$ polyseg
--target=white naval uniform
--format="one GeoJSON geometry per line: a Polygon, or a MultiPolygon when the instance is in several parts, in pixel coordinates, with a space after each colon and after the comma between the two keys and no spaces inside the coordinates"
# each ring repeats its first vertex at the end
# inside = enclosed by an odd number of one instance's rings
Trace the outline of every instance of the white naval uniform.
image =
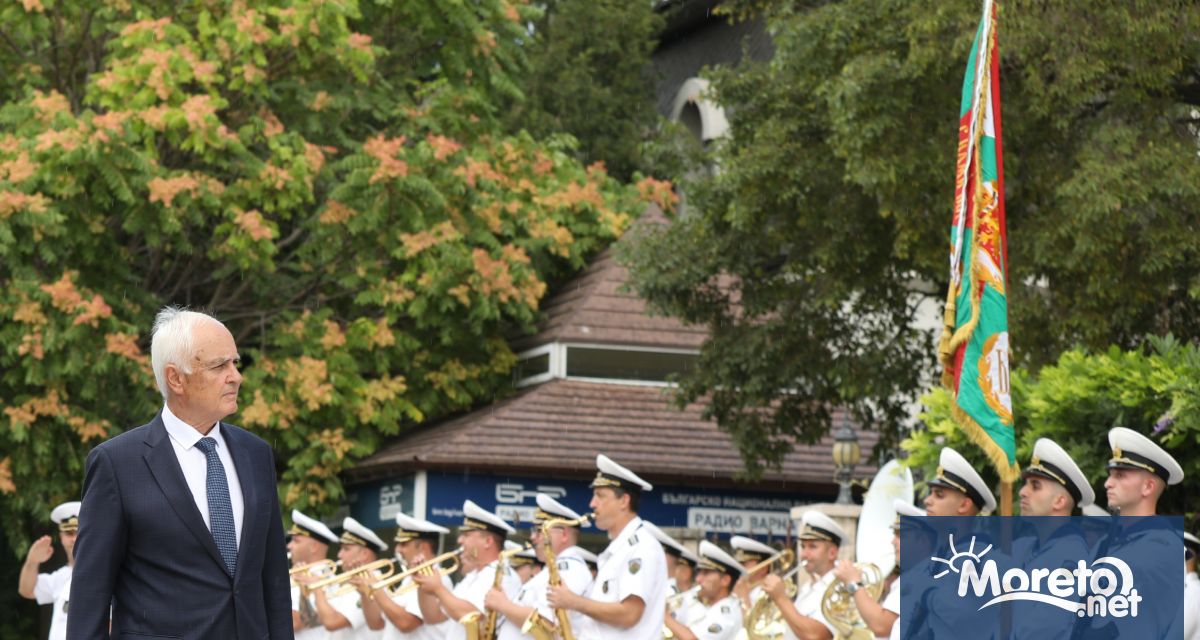
{"type": "Polygon", "coordinates": [[[66,565],[51,573],[37,575],[34,591],[34,596],[39,605],[53,604],[53,610],[48,640],[65,640],[72,571],[72,566],[66,565]]]}
{"type": "Polygon", "coordinates": [[[644,602],[645,608],[639,621],[629,629],[623,629],[588,618],[578,634],[580,640],[661,640],[667,591],[666,563],[661,544],[643,526],[642,518],[634,517],[600,555],[598,572],[588,597],[599,602],[618,603],[634,595],[644,602]]]}
{"type": "MultiPolygon", "coordinates": [[[[378,640],[383,630],[378,631],[370,630],[367,626],[358,591],[353,590],[341,596],[328,598],[329,605],[349,621],[350,626],[334,631],[327,631],[326,640],[378,640]]],[[[336,585],[329,588],[335,589],[342,585],[336,585]]]]}
{"type": "MultiPolygon", "coordinates": [[[[451,629],[450,625],[460,626],[456,621],[448,620],[433,625],[424,623],[412,631],[406,633],[401,631],[390,622],[384,614],[385,622],[385,628],[382,636],[382,640],[443,640],[451,629]]],[[[407,592],[397,597],[393,600],[403,607],[406,612],[420,619],[425,620],[419,605],[419,594],[417,588],[412,588],[407,592]]],[[[453,585],[448,575],[442,575],[442,581],[444,586],[452,589],[453,585]]],[[[401,582],[401,588],[414,582],[410,575],[401,582]]]]}
{"type": "Polygon", "coordinates": [[[1185,576],[1184,584],[1185,588],[1183,601],[1184,611],[1184,627],[1183,640],[1200,640],[1200,579],[1195,572],[1188,572],[1185,576]]]}
{"type": "Polygon", "coordinates": [[[680,597],[680,603],[672,613],[673,618],[685,625],[690,625],[704,616],[708,608],[699,599],[699,587],[693,587],[682,593],[680,597]]]}
{"type": "MultiPolygon", "coordinates": [[[[825,591],[835,578],[834,573],[831,569],[825,573],[821,578],[806,585],[798,590],[794,603],[799,613],[817,621],[829,629],[832,636],[836,638],[837,634],[836,630],[824,617],[821,610],[821,604],[825,591]]],[[[797,636],[792,632],[789,625],[785,631],[784,636],[785,640],[798,640],[797,636]]]]}
{"type": "MultiPolygon", "coordinates": [[[[296,631],[294,635],[295,640],[323,640],[326,636],[326,631],[317,619],[314,626],[296,631]]],[[[302,597],[299,585],[291,587],[291,595],[292,611],[297,612],[301,612],[302,597]]],[[[313,596],[310,594],[307,598],[309,606],[309,610],[315,614],[315,606],[313,603],[313,596]]]]}
{"type": "MultiPolygon", "coordinates": [[[[898,617],[900,613],[900,580],[898,577],[892,584],[886,596],[882,602],[883,609],[895,613],[898,617]]],[[[900,621],[897,616],[887,640],[899,640],[900,636],[900,621]]]]}
{"type": "Polygon", "coordinates": [[[736,596],[731,594],[725,598],[706,608],[702,616],[686,626],[697,636],[698,640],[729,640],[736,637],[743,627],[743,614],[741,608],[741,600],[736,596]]]}
{"type": "MultiPolygon", "coordinates": [[[[572,546],[557,554],[557,569],[564,585],[572,592],[578,594],[587,594],[592,582],[592,575],[578,547],[572,546]]],[[[522,585],[514,602],[525,607],[536,607],[542,616],[557,626],[557,618],[547,599],[547,592],[549,585],[549,569],[544,569],[522,585]]],[[[511,640],[533,637],[520,632],[520,625],[508,620],[498,634],[498,640],[511,640]]],[[[577,632],[585,622],[585,615],[575,611],[569,611],[569,619],[573,631],[577,632]]]]}
{"type": "MultiPolygon", "coordinates": [[[[481,569],[466,574],[453,590],[453,596],[470,602],[485,618],[488,612],[484,604],[485,596],[492,588],[495,578],[498,561],[494,561],[481,569]]],[[[519,577],[505,564],[501,585],[502,591],[511,599],[515,597],[521,586],[519,577]]],[[[453,624],[448,627],[446,640],[466,640],[467,636],[465,626],[452,619],[453,624]]],[[[497,635],[503,632],[506,620],[503,615],[497,615],[497,635]]]]}

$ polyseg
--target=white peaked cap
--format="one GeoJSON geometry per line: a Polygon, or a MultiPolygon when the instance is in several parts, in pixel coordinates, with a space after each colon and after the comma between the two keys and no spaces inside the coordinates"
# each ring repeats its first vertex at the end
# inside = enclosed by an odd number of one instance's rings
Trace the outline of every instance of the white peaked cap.
{"type": "Polygon", "coordinates": [[[1095,502],[1095,492],[1088,482],[1086,477],[1075,462],[1061,446],[1047,438],[1039,438],[1035,443],[1030,464],[1023,472],[1023,475],[1035,475],[1056,481],[1067,490],[1080,508],[1090,505],[1095,502]]]}
{"type": "Polygon", "coordinates": [[[81,504],[79,501],[69,501],[56,506],[51,512],[50,516],[52,521],[56,524],[62,524],[66,521],[73,518],[78,520],[81,504]]]}
{"type": "Polygon", "coordinates": [[[753,559],[763,560],[772,556],[779,552],[770,546],[746,536],[735,535],[730,537],[730,543],[736,557],[741,561],[753,559]]]}
{"type": "Polygon", "coordinates": [[[292,509],[291,516],[293,526],[288,533],[292,535],[306,535],[326,544],[338,544],[339,539],[328,526],[321,522],[304,514],[298,510],[292,509]]]}
{"type": "Polygon", "coordinates": [[[398,527],[396,538],[397,542],[403,542],[419,537],[436,539],[438,535],[450,533],[449,529],[426,520],[407,515],[402,512],[398,512],[395,519],[398,527]]]}
{"type": "MultiPolygon", "coordinates": [[[[542,493],[536,494],[536,501],[539,510],[551,518],[573,520],[578,520],[581,516],[577,512],[562,504],[548,494],[542,493]]],[[[587,521],[582,526],[588,526],[587,521]]]]}
{"type": "Polygon", "coordinates": [[[472,530],[485,530],[504,535],[515,533],[516,531],[509,523],[489,511],[485,510],[469,499],[463,503],[464,521],[462,528],[472,530]]]}
{"type": "Polygon", "coordinates": [[[716,570],[737,577],[743,576],[745,569],[738,560],[716,545],[706,540],[700,541],[699,550],[701,561],[698,568],[716,570]]]}
{"type": "Polygon", "coordinates": [[[827,515],[818,511],[812,510],[805,512],[801,522],[800,540],[826,540],[840,546],[845,542],[847,535],[843,528],[827,515]]]}
{"type": "Polygon", "coordinates": [[[599,473],[592,483],[592,488],[605,486],[614,487],[635,491],[652,491],[652,485],[642,479],[631,471],[613,461],[603,454],[598,454],[596,462],[599,473]]]}
{"type": "Polygon", "coordinates": [[[504,543],[504,551],[515,551],[522,550],[524,546],[513,541],[507,540],[504,543]]]}
{"type": "Polygon", "coordinates": [[[374,532],[351,517],[346,517],[343,521],[343,534],[340,541],[344,544],[356,544],[366,547],[373,547],[380,552],[387,550],[387,544],[374,532]]]}
{"type": "Polygon", "coordinates": [[[1130,468],[1148,471],[1160,477],[1169,485],[1179,484],[1184,479],[1184,473],[1178,462],[1160,446],[1142,434],[1124,427],[1116,427],[1109,431],[1109,441],[1113,456],[1107,468],[1130,468]]]}
{"type": "Polygon", "coordinates": [[[1082,508],[1082,515],[1086,516],[1105,517],[1112,515],[1107,510],[1093,503],[1082,508]]]}
{"type": "Polygon", "coordinates": [[[990,512],[996,509],[996,500],[991,490],[981,476],[961,454],[949,447],[944,447],[941,451],[939,458],[939,467],[936,477],[927,482],[931,486],[941,486],[957,490],[967,496],[974,502],[981,512],[990,512]]]}
{"type": "Polygon", "coordinates": [[[584,562],[594,565],[598,565],[599,561],[597,555],[590,551],[582,547],[576,547],[580,556],[586,561],[584,562]]]}
{"type": "Polygon", "coordinates": [[[665,552],[675,556],[681,556],[686,549],[683,545],[667,534],[651,522],[643,520],[642,525],[644,529],[648,530],[651,534],[663,547],[665,552]]]}

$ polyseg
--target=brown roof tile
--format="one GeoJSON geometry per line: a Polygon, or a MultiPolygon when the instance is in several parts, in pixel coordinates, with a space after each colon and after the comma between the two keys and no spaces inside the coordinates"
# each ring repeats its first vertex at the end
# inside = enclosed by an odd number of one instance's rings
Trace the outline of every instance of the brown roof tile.
{"type": "MultiPolygon", "coordinates": [[[[594,472],[595,455],[602,452],[650,478],[710,478],[725,484],[744,469],[742,460],[728,437],[712,422],[701,419],[702,405],[694,403],[681,411],[669,403],[666,389],[661,387],[568,380],[553,380],[525,390],[511,398],[448,421],[412,432],[360,463],[351,474],[359,480],[419,468],[446,466],[517,470],[534,473],[594,472]]],[[[817,445],[799,445],[785,459],[781,470],[768,472],[762,480],[830,485],[834,469],[830,453],[832,438],[826,437],[817,445]]],[[[858,432],[863,451],[870,451],[878,437],[873,431],[858,432]]],[[[868,477],[876,471],[874,465],[861,465],[856,472],[857,477],[868,477]]]]}

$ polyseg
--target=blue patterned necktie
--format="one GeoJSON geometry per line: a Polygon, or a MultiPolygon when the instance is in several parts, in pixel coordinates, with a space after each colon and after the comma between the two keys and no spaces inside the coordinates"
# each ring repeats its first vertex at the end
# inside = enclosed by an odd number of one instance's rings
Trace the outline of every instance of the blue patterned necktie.
{"type": "Polygon", "coordinates": [[[198,441],[196,446],[205,453],[207,462],[207,476],[206,485],[210,530],[224,560],[230,575],[234,574],[237,561],[237,543],[235,525],[228,483],[224,468],[216,450],[216,440],[211,437],[203,437],[198,441]]]}

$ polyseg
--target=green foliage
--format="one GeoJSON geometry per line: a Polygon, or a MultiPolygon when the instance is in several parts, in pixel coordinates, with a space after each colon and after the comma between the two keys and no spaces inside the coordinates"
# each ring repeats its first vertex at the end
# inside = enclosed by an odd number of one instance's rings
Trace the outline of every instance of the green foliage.
{"type": "Polygon", "coordinates": [[[505,0],[458,3],[356,2],[352,0],[163,3],[27,1],[0,8],[5,46],[0,51],[0,292],[0,522],[12,551],[23,557],[32,533],[56,503],[79,496],[83,458],[96,442],[147,421],[160,405],[148,363],[149,329],[156,310],[169,303],[208,310],[231,327],[247,365],[240,413],[230,418],[272,442],[282,467],[280,494],[286,506],[327,514],[343,494],[337,475],[393,434],[496,396],[515,360],[503,337],[532,329],[547,283],[564,278],[620,233],[639,207],[637,191],[576,160],[570,139],[509,133],[501,126],[502,106],[515,97],[529,44],[524,24],[539,12],[505,0]]]}
{"type": "MultiPolygon", "coordinates": [[[[1194,344],[1182,344],[1170,336],[1150,339],[1151,350],[1123,351],[1115,347],[1093,355],[1077,349],[1063,353],[1055,364],[1043,368],[1036,376],[1021,373],[1013,377],[1013,401],[1017,410],[1018,462],[1027,464],[1037,438],[1048,437],[1064,447],[1088,477],[1097,493],[1097,502],[1103,507],[1107,460],[1111,457],[1106,431],[1115,426],[1124,426],[1149,435],[1181,462],[1185,473],[1184,483],[1169,488],[1159,505],[1159,513],[1196,515],[1200,510],[1200,460],[1193,454],[1200,441],[1200,349],[1194,344]]],[[[951,417],[951,395],[940,387],[924,396],[923,430],[912,433],[901,445],[909,453],[906,463],[932,477],[942,446],[953,447],[984,472],[985,478],[995,478],[981,452],[966,439],[951,417]]]]}
{"type": "Polygon", "coordinates": [[[560,132],[571,134],[580,144],[574,154],[584,163],[603,161],[612,175],[627,180],[636,170],[660,169],[646,161],[642,147],[656,125],[651,57],[663,19],[653,11],[652,2],[630,2],[626,0],[548,0],[538,3],[544,11],[531,25],[535,46],[530,48],[529,71],[517,80],[525,100],[513,103],[506,119],[510,128],[528,130],[538,137],[560,132]]]}
{"type": "MultiPolygon", "coordinates": [[[[947,229],[950,220],[961,87],[969,48],[979,19],[979,4],[915,0],[852,0],[825,4],[744,1],[726,7],[739,18],[761,14],[776,46],[774,59],[711,73],[716,99],[728,108],[732,137],[714,148],[700,177],[685,185],[690,212],[627,253],[635,288],[659,310],[707,326],[713,334],[695,370],[682,380],[680,401],[712,396],[709,414],[732,434],[753,474],[780,460],[794,440],[813,441],[828,432],[827,406],[849,406],[864,422],[882,429],[882,450],[895,446],[905,408],[936,374],[932,332],[916,328],[919,301],[941,307],[947,280],[947,229]]],[[[1069,348],[1137,347],[1147,334],[1200,336],[1200,235],[1200,165],[1195,114],[1200,104],[1200,51],[1187,35],[1200,26],[1200,5],[1178,2],[1091,3],[1016,0],[1002,3],[999,28],[1008,231],[1010,327],[1015,361],[1035,369],[1069,348]]]]}

